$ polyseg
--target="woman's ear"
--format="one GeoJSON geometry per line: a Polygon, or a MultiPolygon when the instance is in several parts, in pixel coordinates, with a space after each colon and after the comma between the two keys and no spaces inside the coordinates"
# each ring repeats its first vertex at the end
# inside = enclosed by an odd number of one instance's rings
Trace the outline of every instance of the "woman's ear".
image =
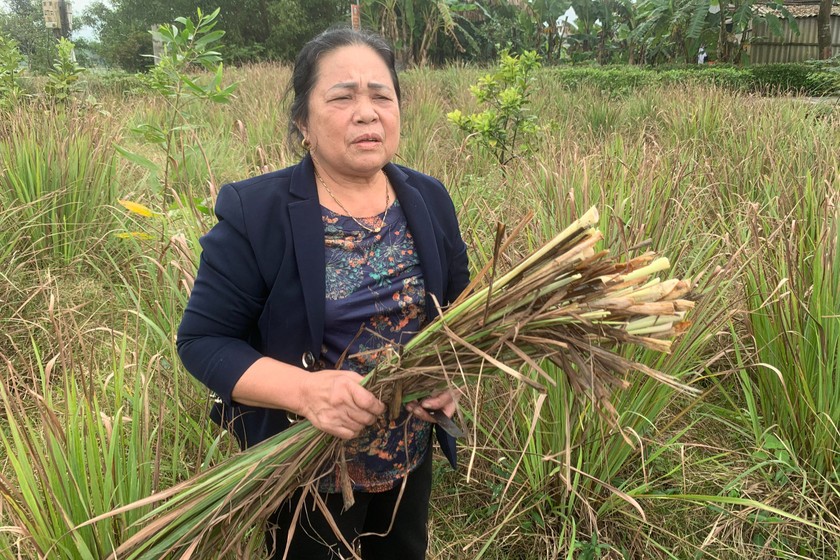
{"type": "Polygon", "coordinates": [[[303,123],[297,122],[296,121],[295,125],[299,131],[304,140],[308,138],[308,132],[307,128],[303,123]]]}

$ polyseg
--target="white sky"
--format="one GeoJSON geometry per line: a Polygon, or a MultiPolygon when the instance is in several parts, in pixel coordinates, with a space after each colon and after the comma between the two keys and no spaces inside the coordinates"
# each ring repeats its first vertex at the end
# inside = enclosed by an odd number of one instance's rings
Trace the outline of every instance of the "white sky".
{"type": "Polygon", "coordinates": [[[77,38],[93,39],[94,37],[92,33],[89,29],[77,27],[78,18],[86,8],[90,6],[95,0],[69,0],[74,18],[74,23],[73,36],[77,38]]]}
{"type": "Polygon", "coordinates": [[[95,1],[93,0],[70,0],[70,4],[72,5],[73,12],[80,15],[82,11],[95,1]]]}

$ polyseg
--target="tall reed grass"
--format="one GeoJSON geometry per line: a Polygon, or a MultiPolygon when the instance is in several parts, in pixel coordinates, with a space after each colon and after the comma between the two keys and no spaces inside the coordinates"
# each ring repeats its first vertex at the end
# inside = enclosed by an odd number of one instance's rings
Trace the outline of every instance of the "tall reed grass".
{"type": "Polygon", "coordinates": [[[18,227],[17,240],[25,240],[25,246],[36,250],[51,258],[68,263],[101,245],[113,226],[112,216],[106,207],[115,202],[118,176],[112,143],[119,131],[113,120],[103,115],[81,109],[55,110],[32,110],[20,109],[0,126],[0,200],[5,208],[16,208],[18,227]]]}
{"type": "Polygon", "coordinates": [[[812,482],[825,493],[834,493],[830,486],[840,483],[837,476],[840,450],[840,381],[837,376],[840,366],[840,263],[838,259],[838,190],[829,195],[814,185],[808,185],[795,213],[806,219],[798,221],[789,214],[777,217],[754,214],[750,233],[751,247],[758,257],[750,264],[744,277],[744,287],[748,309],[746,317],[747,333],[754,345],[754,358],[746,362],[739,379],[747,404],[746,416],[756,445],[769,451],[770,455],[783,460],[788,468],[809,473],[818,478],[812,482]],[[816,205],[807,198],[824,193],[824,198],[816,205]]]}
{"type": "Polygon", "coordinates": [[[3,319],[4,328],[19,322],[29,334],[31,342],[14,348],[27,356],[3,356],[4,375],[0,388],[3,422],[0,432],[0,450],[4,459],[0,481],[3,527],[0,531],[0,558],[102,559],[133,532],[132,525],[143,513],[142,509],[79,529],[84,521],[168,486],[213,460],[219,448],[188,396],[190,384],[177,364],[173,363],[140,318],[127,314],[118,328],[111,324],[91,324],[91,317],[80,317],[64,306],[56,280],[45,278],[33,293],[49,309],[47,324],[32,324],[20,313],[3,319]],[[48,329],[52,344],[41,346],[31,331],[48,329]]]}

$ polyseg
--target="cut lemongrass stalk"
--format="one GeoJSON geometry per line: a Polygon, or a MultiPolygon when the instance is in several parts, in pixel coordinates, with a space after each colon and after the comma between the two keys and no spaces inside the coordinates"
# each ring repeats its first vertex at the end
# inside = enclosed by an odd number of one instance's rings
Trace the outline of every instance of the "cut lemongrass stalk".
{"type": "Polygon", "coordinates": [[[665,302],[650,302],[635,304],[623,309],[627,313],[642,315],[647,315],[670,316],[676,317],[679,310],[675,307],[675,302],[663,301],[665,302]]]}
{"type": "Polygon", "coordinates": [[[657,325],[664,323],[672,323],[682,317],[678,313],[676,317],[669,317],[665,318],[660,316],[651,316],[635,319],[627,323],[626,330],[648,328],[646,327],[657,325]]]}
{"type": "Polygon", "coordinates": [[[686,280],[680,280],[675,287],[673,291],[665,296],[665,299],[672,300],[681,298],[689,293],[691,289],[691,285],[690,281],[686,280]]]}
{"type": "Polygon", "coordinates": [[[629,328],[625,329],[629,334],[638,335],[643,335],[658,334],[667,332],[673,329],[673,321],[668,323],[664,323],[660,325],[654,325],[645,327],[635,328],[629,328]]]}
{"type": "Polygon", "coordinates": [[[637,270],[621,276],[620,278],[622,282],[628,282],[666,270],[670,268],[670,264],[668,259],[664,257],[659,257],[651,262],[651,263],[637,270]]]}
{"type": "Polygon", "coordinates": [[[655,301],[660,299],[671,293],[679,282],[679,279],[670,279],[662,282],[657,276],[649,282],[633,292],[631,297],[637,301],[655,301]]]}
{"type": "Polygon", "coordinates": [[[551,240],[539,250],[528,257],[498,281],[502,286],[518,276],[524,271],[530,268],[533,263],[537,262],[574,234],[582,230],[587,230],[592,226],[598,223],[599,217],[598,211],[595,207],[591,207],[588,211],[551,240]]]}
{"type": "Polygon", "coordinates": [[[544,289],[534,290],[529,294],[524,297],[517,300],[516,306],[516,310],[509,310],[505,309],[488,317],[487,323],[490,323],[499,320],[508,315],[514,314],[519,310],[523,308],[527,308],[530,304],[538,298],[543,297],[568,285],[580,278],[580,275],[573,275],[573,276],[561,279],[548,286],[544,289]]]}

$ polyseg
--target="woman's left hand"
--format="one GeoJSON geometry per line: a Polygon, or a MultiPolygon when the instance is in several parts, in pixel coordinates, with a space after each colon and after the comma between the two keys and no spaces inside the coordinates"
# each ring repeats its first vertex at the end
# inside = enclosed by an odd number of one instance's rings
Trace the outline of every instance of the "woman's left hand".
{"type": "Polygon", "coordinates": [[[406,409],[418,418],[431,423],[436,423],[434,418],[428,414],[427,410],[441,410],[446,416],[451,418],[455,413],[457,406],[457,399],[458,393],[454,390],[448,389],[437,393],[420,401],[410,402],[406,404],[406,409]]]}

